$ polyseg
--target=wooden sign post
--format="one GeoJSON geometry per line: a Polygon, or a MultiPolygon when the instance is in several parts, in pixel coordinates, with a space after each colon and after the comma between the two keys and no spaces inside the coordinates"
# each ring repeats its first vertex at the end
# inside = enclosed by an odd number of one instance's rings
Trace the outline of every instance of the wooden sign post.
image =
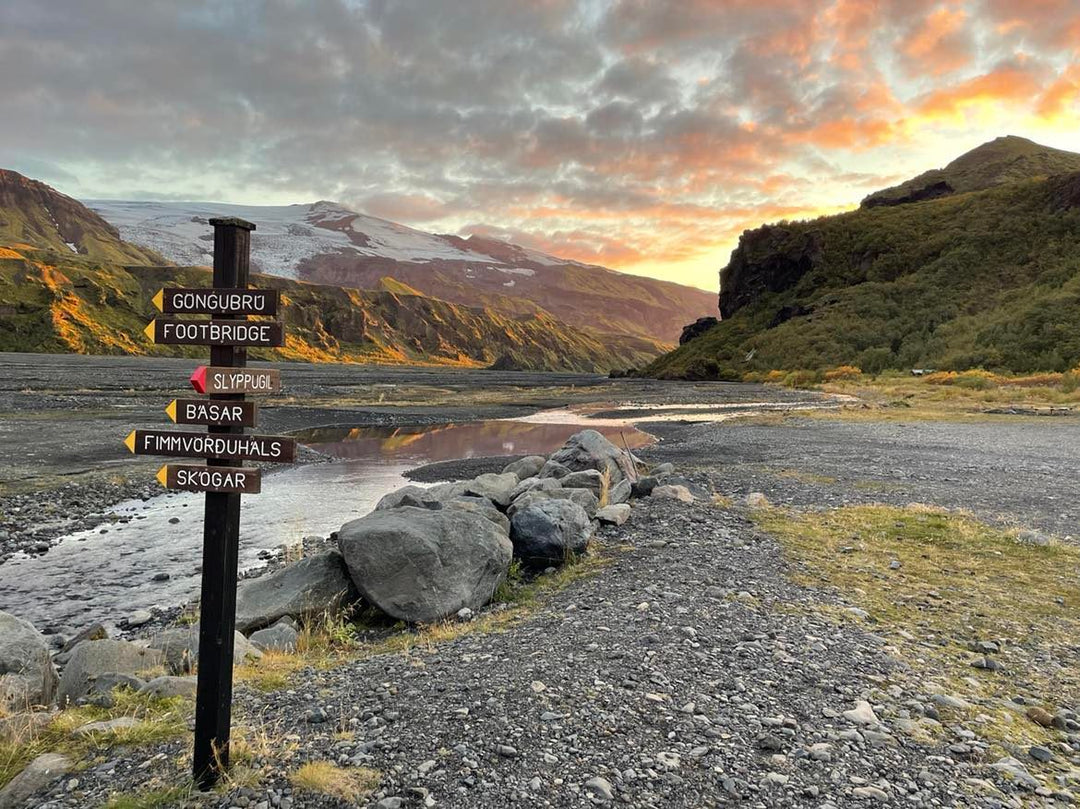
{"type": "Polygon", "coordinates": [[[248,290],[251,223],[237,218],[209,220],[214,229],[213,289],[163,289],[152,299],[157,309],[168,315],[211,315],[211,320],[157,319],[144,332],[158,344],[210,346],[210,366],[199,367],[191,377],[192,386],[210,399],[175,399],[165,410],[176,424],[208,424],[207,433],[175,430],[134,430],[124,442],[132,453],[201,458],[206,458],[206,464],[168,464],[160,469],[157,479],[168,489],[205,492],[203,551],[193,773],[200,789],[210,789],[229,766],[229,752],[240,508],[240,495],[260,493],[261,470],[240,465],[241,460],[291,462],[295,455],[296,440],[286,437],[244,434],[244,428],[256,424],[256,405],[245,401],[245,392],[275,392],[281,388],[278,370],[246,369],[246,346],[282,346],[284,325],[278,321],[247,321],[247,315],[272,316],[278,313],[279,295],[275,290],[248,290]]]}

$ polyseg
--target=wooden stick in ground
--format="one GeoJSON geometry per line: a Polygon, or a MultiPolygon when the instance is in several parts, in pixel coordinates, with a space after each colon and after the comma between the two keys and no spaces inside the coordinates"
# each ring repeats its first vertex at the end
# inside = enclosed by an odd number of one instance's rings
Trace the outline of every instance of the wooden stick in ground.
{"type": "Polygon", "coordinates": [[[630,466],[633,473],[633,482],[638,481],[638,473],[634,457],[629,447],[624,434],[620,429],[620,436],[622,440],[630,462],[630,466]]]}

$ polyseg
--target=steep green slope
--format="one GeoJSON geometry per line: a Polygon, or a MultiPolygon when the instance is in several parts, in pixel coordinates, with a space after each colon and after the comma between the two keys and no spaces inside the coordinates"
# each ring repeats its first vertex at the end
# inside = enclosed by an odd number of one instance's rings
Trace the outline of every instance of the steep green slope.
{"type": "Polygon", "coordinates": [[[1080,172],[1056,177],[1013,182],[984,190],[894,206],[877,206],[808,222],[767,226],[744,233],[729,265],[721,272],[721,324],[646,367],[645,374],[663,377],[741,378],[745,372],[775,369],[817,369],[853,363],[868,372],[916,367],[959,369],[979,366],[1017,372],[1066,370],[1080,364],[1080,172]]]}
{"type": "Polygon", "coordinates": [[[0,244],[24,244],[116,263],[166,265],[170,263],[155,252],[122,241],[116,229],[81,203],[58,192],[46,184],[25,177],[13,171],[0,169],[0,244]]]}
{"type": "MultiPolygon", "coordinates": [[[[254,350],[251,356],[268,359],[455,365],[467,367],[499,366],[536,370],[602,371],[646,362],[657,354],[656,344],[646,340],[626,339],[616,344],[604,344],[594,336],[570,327],[543,311],[516,317],[428,298],[396,282],[371,291],[307,284],[269,276],[256,276],[252,286],[277,288],[282,291],[288,336],[286,346],[274,351],[254,350]]],[[[155,354],[206,358],[206,349],[152,345],[141,332],[147,322],[157,314],[150,299],[161,286],[210,287],[210,272],[204,268],[127,267],[55,251],[0,246],[0,350],[116,354],[155,354]]]]}

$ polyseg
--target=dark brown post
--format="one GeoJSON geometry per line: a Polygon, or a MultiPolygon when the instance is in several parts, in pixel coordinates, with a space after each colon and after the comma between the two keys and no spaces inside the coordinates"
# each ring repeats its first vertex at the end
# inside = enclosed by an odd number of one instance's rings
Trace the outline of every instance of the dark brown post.
{"type": "MultiPolygon", "coordinates": [[[[193,772],[196,783],[203,790],[211,788],[228,767],[231,724],[231,709],[240,508],[240,494],[207,491],[205,505],[196,713],[193,772]]],[[[256,226],[239,218],[210,219],[214,232],[213,288],[247,288],[249,273],[250,233],[256,226]]],[[[211,366],[240,367],[246,366],[246,349],[242,347],[211,346],[211,366]]],[[[208,426],[210,433],[244,433],[243,426],[208,426]]],[[[210,399],[244,401],[244,394],[215,394],[210,399]]],[[[208,459],[209,466],[240,465],[233,461],[208,459]]]]}

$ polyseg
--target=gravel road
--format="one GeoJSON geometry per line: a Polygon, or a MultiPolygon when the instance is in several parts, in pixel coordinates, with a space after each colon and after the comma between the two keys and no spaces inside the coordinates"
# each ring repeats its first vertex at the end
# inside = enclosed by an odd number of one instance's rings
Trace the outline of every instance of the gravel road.
{"type": "Polygon", "coordinates": [[[645,453],[652,462],[673,461],[677,467],[706,470],[717,492],[738,498],[755,491],[764,493],[774,504],[823,507],[873,502],[901,505],[917,502],[970,510],[986,521],[1034,528],[1063,537],[1080,537],[1080,420],[1072,418],[1005,418],[967,422],[948,421],[890,422],[847,421],[790,417],[781,424],[731,422],[720,424],[644,424],[640,427],[663,438],[662,443],[645,453]]]}

